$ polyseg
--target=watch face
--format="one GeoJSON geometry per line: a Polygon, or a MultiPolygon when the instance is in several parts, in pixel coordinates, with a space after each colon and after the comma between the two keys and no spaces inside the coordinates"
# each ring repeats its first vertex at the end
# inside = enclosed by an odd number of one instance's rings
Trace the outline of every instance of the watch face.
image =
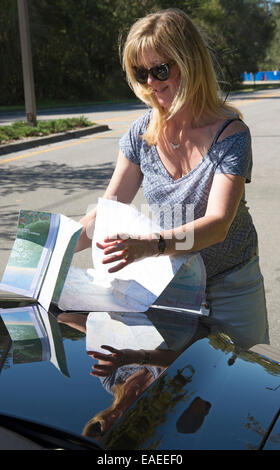
{"type": "Polygon", "coordinates": [[[160,237],[158,243],[159,253],[162,254],[164,253],[166,247],[166,243],[162,236],[160,234],[160,237]]]}

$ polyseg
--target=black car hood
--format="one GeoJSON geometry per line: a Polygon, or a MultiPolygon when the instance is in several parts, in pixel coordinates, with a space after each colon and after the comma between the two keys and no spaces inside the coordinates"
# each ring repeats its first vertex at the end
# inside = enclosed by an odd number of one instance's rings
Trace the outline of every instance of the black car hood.
{"type": "MultiPolygon", "coordinates": [[[[29,322],[19,315],[17,320],[9,315],[10,309],[1,309],[0,328],[1,368],[0,383],[0,413],[32,421],[96,440],[103,447],[109,450],[150,449],[256,449],[265,445],[271,440],[277,448],[277,437],[273,433],[272,424],[279,410],[280,396],[280,368],[277,355],[273,358],[269,347],[264,351],[259,347],[247,350],[229,335],[223,325],[201,316],[165,310],[151,309],[145,314],[110,314],[100,311],[97,318],[86,313],[61,314],[57,311],[36,313],[33,305],[34,315],[29,322]],[[129,364],[133,375],[144,369],[153,375],[146,388],[118,414],[117,418],[103,436],[92,435],[87,430],[92,418],[112,405],[114,394],[114,381],[90,376],[93,360],[87,353],[87,349],[101,345],[109,338],[124,348],[127,340],[129,349],[135,343],[135,349],[146,349],[150,340],[152,348],[172,352],[170,361],[161,367],[151,364],[129,364]],[[40,332],[39,316],[47,335],[40,332]],[[106,332],[105,338],[100,337],[102,324],[106,332]]],[[[124,381],[129,376],[119,372],[111,376],[124,381]]]]}
{"type": "Polygon", "coordinates": [[[121,450],[126,448],[139,449],[194,449],[198,450],[229,449],[255,450],[267,446],[267,440],[276,448],[280,448],[279,430],[272,429],[273,420],[279,415],[280,389],[279,364],[272,361],[256,352],[239,350],[222,334],[215,333],[196,342],[187,349],[130,409],[125,416],[102,441],[105,448],[121,450]]]}

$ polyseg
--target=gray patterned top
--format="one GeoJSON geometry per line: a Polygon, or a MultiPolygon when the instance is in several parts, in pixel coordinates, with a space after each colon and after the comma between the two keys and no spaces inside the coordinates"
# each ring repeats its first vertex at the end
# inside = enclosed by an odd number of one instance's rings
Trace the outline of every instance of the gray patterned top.
{"type": "Polygon", "coordinates": [[[128,364],[130,365],[125,365],[118,368],[113,371],[109,375],[104,377],[100,377],[100,380],[103,386],[109,393],[114,394],[114,386],[119,384],[123,384],[127,379],[138,372],[142,369],[146,369],[150,372],[154,379],[155,379],[159,376],[163,369],[159,367],[147,365],[141,366],[135,364],[128,364]]]}
{"type": "MultiPolygon", "coordinates": [[[[217,142],[218,133],[207,153],[194,169],[177,180],[173,180],[162,163],[155,146],[150,146],[141,137],[144,133],[150,119],[151,111],[149,111],[134,122],[127,133],[119,140],[120,148],[126,157],[132,162],[140,166],[143,176],[143,190],[146,199],[162,228],[166,229],[181,225],[189,221],[190,214],[196,219],[202,217],[205,213],[213,178],[216,173],[239,175],[245,177],[247,182],[251,181],[252,160],[251,141],[249,130],[238,132],[217,142]],[[179,219],[175,215],[175,207],[181,207],[182,209],[179,219]],[[165,211],[165,207],[172,208],[172,217],[162,216],[171,211],[165,211]]],[[[226,238],[224,241],[201,250],[201,254],[205,264],[208,279],[223,275],[242,266],[249,261],[251,257],[255,255],[257,250],[257,234],[247,207],[244,193],[226,238]]]]}

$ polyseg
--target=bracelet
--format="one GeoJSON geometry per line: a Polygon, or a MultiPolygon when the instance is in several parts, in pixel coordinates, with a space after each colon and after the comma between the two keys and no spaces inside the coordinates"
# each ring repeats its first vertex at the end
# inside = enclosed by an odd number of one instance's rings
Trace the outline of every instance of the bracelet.
{"type": "Polygon", "coordinates": [[[165,251],[166,247],[166,242],[162,235],[159,233],[154,234],[157,236],[158,242],[158,254],[156,256],[162,255],[165,251]]]}
{"type": "Polygon", "coordinates": [[[142,349],[139,351],[142,351],[144,354],[144,358],[138,363],[141,365],[149,364],[151,359],[150,358],[150,354],[149,352],[142,349]]]}

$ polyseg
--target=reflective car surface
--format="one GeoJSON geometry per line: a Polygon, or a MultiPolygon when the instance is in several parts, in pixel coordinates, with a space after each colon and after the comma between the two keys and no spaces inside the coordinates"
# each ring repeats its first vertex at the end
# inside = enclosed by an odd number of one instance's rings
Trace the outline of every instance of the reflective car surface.
{"type": "Polygon", "coordinates": [[[118,450],[250,449],[280,449],[280,354],[269,346],[255,345],[249,348],[224,326],[207,317],[189,312],[152,308],[145,314],[96,312],[63,313],[53,309],[49,313],[35,305],[17,307],[3,304],[0,313],[0,351],[1,355],[0,394],[0,430],[1,448],[22,448],[20,438],[25,437],[27,447],[118,450]]]}

